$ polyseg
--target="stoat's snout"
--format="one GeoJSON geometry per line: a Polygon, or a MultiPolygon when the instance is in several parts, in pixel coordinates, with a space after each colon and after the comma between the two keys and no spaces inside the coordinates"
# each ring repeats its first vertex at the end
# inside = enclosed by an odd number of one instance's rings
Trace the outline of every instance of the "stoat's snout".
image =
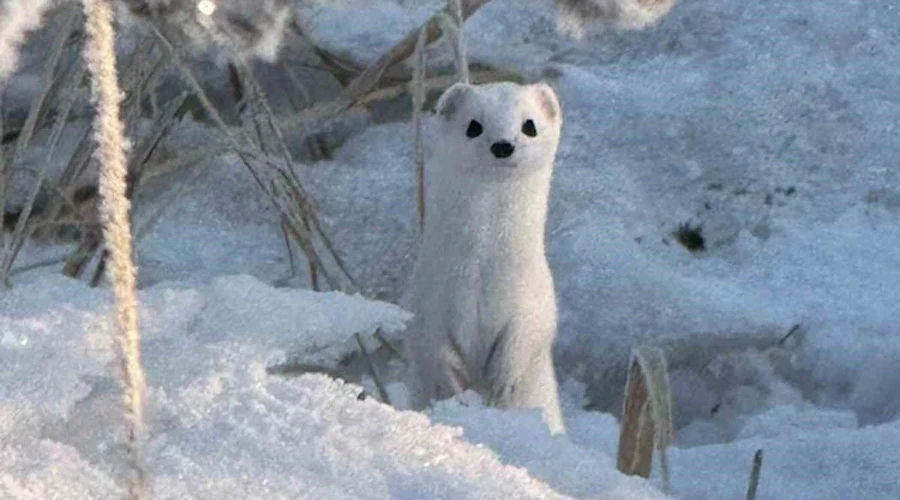
{"type": "Polygon", "coordinates": [[[494,143],[490,148],[491,152],[496,158],[501,159],[510,157],[514,153],[515,148],[510,142],[503,140],[494,143]]]}

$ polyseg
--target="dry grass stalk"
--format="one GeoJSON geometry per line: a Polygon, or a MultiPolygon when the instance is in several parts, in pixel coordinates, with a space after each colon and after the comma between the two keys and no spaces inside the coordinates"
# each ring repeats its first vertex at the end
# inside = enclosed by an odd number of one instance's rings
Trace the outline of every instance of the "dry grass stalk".
{"type": "MultiPolygon", "coordinates": [[[[42,80],[42,88],[36,95],[32,102],[24,125],[17,139],[12,159],[0,174],[3,178],[2,189],[0,193],[0,207],[6,207],[6,188],[9,177],[8,168],[18,165],[33,136],[34,131],[45,103],[55,100],[54,90],[62,93],[66,99],[63,103],[63,108],[53,127],[48,153],[43,167],[39,171],[33,187],[24,205],[11,235],[4,234],[3,254],[0,258],[0,278],[4,283],[8,282],[9,272],[18,253],[27,238],[26,227],[43,184],[64,124],[74,101],[73,90],[69,80],[61,87],[55,87],[53,82],[57,80],[59,63],[67,41],[74,27],[74,23],[78,10],[71,6],[60,28],[60,32],[50,53],[42,80]],[[61,92],[66,89],[70,92],[61,92]]],[[[76,69],[76,77],[80,80],[82,73],[76,69]]]]}
{"type": "Polygon", "coordinates": [[[379,377],[369,354],[359,333],[355,333],[355,337],[360,349],[363,358],[379,393],[379,397],[383,403],[390,405],[390,400],[388,394],[379,377]]]}
{"type": "Polygon", "coordinates": [[[669,490],[669,474],[665,451],[667,447],[673,440],[671,396],[669,387],[666,361],[661,349],[648,347],[640,347],[634,350],[629,369],[622,415],[617,462],[618,469],[625,474],[649,477],[651,469],[654,445],[660,452],[660,458],[665,490],[669,490]]]}
{"type": "Polygon", "coordinates": [[[266,123],[274,138],[274,143],[267,142],[267,148],[271,145],[278,149],[281,158],[277,159],[266,153],[249,135],[245,129],[235,130],[227,125],[199,82],[176,49],[156,26],[148,24],[162,46],[166,51],[188,85],[192,88],[205,111],[224,135],[230,148],[236,153],[253,177],[257,184],[279,212],[290,235],[306,253],[311,265],[321,274],[333,289],[354,292],[358,289],[320,225],[308,196],[291,168],[291,159],[280,130],[277,126],[272,112],[261,96],[261,91],[252,79],[245,80],[250,84],[249,90],[259,95],[253,103],[265,117],[266,123]],[[332,262],[328,266],[322,261],[323,254],[332,262]]]}
{"type": "Polygon", "coordinates": [[[426,66],[425,49],[427,34],[423,28],[420,32],[415,48],[412,87],[413,122],[414,134],[414,166],[416,190],[416,217],[420,232],[424,226],[425,211],[424,194],[424,151],[422,143],[423,111],[425,100],[425,80],[427,68],[426,66]]]}
{"type": "MultiPolygon", "coordinates": [[[[147,86],[146,82],[156,74],[160,65],[165,63],[159,52],[153,48],[152,41],[142,41],[123,66],[123,76],[120,87],[124,92],[125,98],[120,107],[124,112],[124,121],[133,127],[139,116],[139,107],[134,105],[135,101],[140,101],[147,86]]],[[[57,220],[64,207],[74,205],[72,197],[81,184],[81,179],[94,163],[95,143],[85,139],[92,130],[88,130],[71,157],[59,181],[58,189],[62,195],[50,200],[41,217],[46,220],[57,220]]],[[[84,233],[80,244],[70,257],[63,269],[64,274],[74,277],[80,276],[89,259],[95,254],[102,236],[90,228],[84,228],[84,233]]]]}
{"type": "Polygon", "coordinates": [[[758,449],[754,454],[750,477],[746,497],[747,500],[755,500],[758,487],[763,457],[763,449],[758,449]]]}
{"type": "Polygon", "coordinates": [[[124,128],[119,116],[120,92],[116,72],[112,4],[105,0],[83,0],[87,37],[84,55],[91,77],[91,93],[95,108],[94,137],[97,144],[97,158],[101,167],[100,188],[104,240],[110,252],[110,274],[115,301],[116,342],[121,366],[120,380],[122,385],[129,473],[127,496],[131,499],[149,499],[148,477],[144,463],[143,450],[146,432],[144,414],[145,380],[140,358],[140,341],[138,327],[138,306],[136,292],[136,271],[132,258],[132,248],[126,180],[127,173],[124,128]]]}
{"type": "MultiPolygon", "coordinates": [[[[150,157],[172,126],[179,110],[189,95],[185,92],[169,102],[165,108],[158,114],[150,132],[134,150],[129,163],[126,192],[126,197],[131,200],[137,187],[143,183],[150,157]]],[[[97,251],[100,242],[95,238],[85,238],[81,243],[80,248],[75,253],[65,267],[66,272],[76,272],[78,276],[97,251]]],[[[90,283],[92,287],[98,286],[105,270],[109,251],[105,249],[100,258],[90,283]]],[[[133,241],[138,242],[140,233],[138,227],[133,235],[133,241]]],[[[134,117],[139,116],[139,110],[134,110],[134,117]]]]}
{"type": "MultiPolygon", "coordinates": [[[[248,102],[250,108],[253,128],[256,133],[258,143],[263,153],[270,154],[271,149],[276,149],[283,159],[286,168],[281,174],[290,181],[291,185],[297,186],[296,198],[301,204],[299,208],[299,220],[302,224],[304,236],[311,242],[313,233],[310,221],[310,217],[315,217],[314,210],[308,200],[308,196],[292,168],[293,159],[284,140],[283,135],[276,122],[275,116],[267,102],[260,86],[244,63],[239,65],[238,73],[245,88],[249,91],[248,102]]],[[[320,291],[318,260],[312,244],[300,245],[306,256],[308,273],[311,289],[320,291]]],[[[283,215],[280,225],[288,254],[292,275],[295,271],[293,260],[291,220],[283,215]]]]}
{"type": "Polygon", "coordinates": [[[327,235],[322,229],[310,197],[292,168],[294,162],[274,113],[269,106],[258,82],[252,76],[247,67],[241,64],[241,71],[247,88],[250,92],[250,102],[255,111],[254,118],[259,135],[259,141],[264,153],[269,149],[275,149],[281,157],[282,162],[267,162],[270,169],[274,169],[274,193],[280,193],[286,204],[286,210],[296,207],[293,211],[283,213],[282,222],[283,228],[298,235],[297,241],[306,254],[313,289],[318,290],[318,274],[322,271],[333,288],[349,291],[356,291],[357,287],[348,273],[344,264],[327,235]],[[331,258],[336,271],[333,278],[328,275],[332,272],[323,266],[322,256],[331,258]],[[291,216],[298,216],[304,232],[300,233],[291,216]],[[316,249],[317,242],[325,248],[316,249]]]}
{"type": "Polygon", "coordinates": [[[77,11],[72,7],[60,27],[60,34],[50,52],[42,79],[42,87],[33,99],[24,125],[18,136],[14,151],[12,162],[14,164],[19,163],[32,138],[39,117],[53,85],[58,64],[67,40],[72,30],[77,11]]]}
{"type": "MultiPolygon", "coordinates": [[[[405,60],[413,54],[420,33],[423,29],[426,34],[426,45],[438,39],[441,35],[440,18],[446,11],[445,9],[428,20],[422,27],[412,30],[374,63],[350,82],[338,98],[334,101],[323,103],[310,107],[298,116],[284,123],[283,127],[290,127],[301,126],[308,135],[316,132],[318,127],[342,112],[358,104],[359,100],[375,89],[384,74],[388,71],[390,67],[405,60]]],[[[462,0],[461,7],[463,20],[468,18],[491,0],[462,0]]]]}
{"type": "Polygon", "coordinates": [[[461,0],[448,0],[447,13],[443,15],[439,18],[441,29],[448,38],[454,53],[454,60],[457,73],[458,81],[464,83],[469,83],[469,70],[463,28],[464,19],[462,15],[462,11],[461,0]]]}
{"type": "MultiPolygon", "coordinates": [[[[136,147],[129,162],[127,179],[126,197],[131,200],[135,190],[142,181],[146,165],[150,156],[174,123],[178,110],[188,96],[184,92],[170,102],[157,117],[149,133],[136,147]]],[[[101,239],[95,230],[83,226],[85,233],[79,245],[64,265],[63,273],[72,277],[79,277],[100,247],[101,239]]],[[[160,65],[146,66],[136,64],[131,68],[135,75],[129,80],[134,86],[133,93],[144,94],[150,88],[146,85],[160,69],[160,65]]],[[[131,129],[135,129],[140,113],[139,104],[141,99],[133,98],[123,106],[131,129]]],[[[105,270],[107,254],[105,251],[99,261],[91,281],[91,286],[97,286],[105,270]]]]}
{"type": "MultiPolygon", "coordinates": [[[[367,94],[356,103],[360,106],[367,106],[379,101],[389,100],[405,94],[414,92],[415,82],[404,82],[399,84],[379,88],[367,94]]],[[[513,72],[498,70],[471,71],[470,77],[472,83],[478,84],[502,81],[522,82],[521,76],[513,72]]],[[[456,75],[441,75],[424,78],[422,87],[426,95],[429,90],[445,90],[459,79],[456,75]]]]}
{"type": "Polygon", "coordinates": [[[190,185],[192,185],[203,171],[197,164],[218,154],[214,151],[202,150],[196,153],[176,158],[173,163],[174,167],[161,164],[154,166],[154,170],[161,170],[164,166],[170,170],[178,168],[189,168],[193,169],[187,178],[180,180],[175,188],[166,192],[162,200],[158,202],[156,207],[135,223],[134,240],[139,243],[152,229],[161,216],[169,209],[176,205],[177,201],[190,185]]]}

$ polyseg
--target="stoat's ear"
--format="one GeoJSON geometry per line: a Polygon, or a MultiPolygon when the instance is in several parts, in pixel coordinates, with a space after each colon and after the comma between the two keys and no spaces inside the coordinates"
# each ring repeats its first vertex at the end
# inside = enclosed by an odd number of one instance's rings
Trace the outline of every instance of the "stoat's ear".
{"type": "Polygon", "coordinates": [[[530,85],[530,89],[536,97],[541,109],[547,117],[554,121],[560,120],[561,114],[561,108],[556,93],[549,84],[541,82],[530,85]]]}
{"type": "Polygon", "coordinates": [[[460,83],[455,83],[444,92],[439,99],[436,105],[436,112],[445,119],[450,118],[460,107],[472,90],[471,85],[460,83]]]}

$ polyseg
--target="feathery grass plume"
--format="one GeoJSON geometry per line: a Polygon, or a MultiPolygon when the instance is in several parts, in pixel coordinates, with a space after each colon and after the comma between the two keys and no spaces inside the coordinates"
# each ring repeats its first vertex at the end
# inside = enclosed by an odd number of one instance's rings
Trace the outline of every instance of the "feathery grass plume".
{"type": "Polygon", "coordinates": [[[147,475],[143,460],[143,447],[145,439],[144,405],[145,381],[140,358],[136,288],[136,272],[132,257],[132,246],[129,216],[129,202],[126,196],[126,143],[123,126],[119,116],[119,106],[122,95],[118,86],[115,59],[112,4],[109,0],[82,0],[86,17],[86,41],[84,57],[91,76],[91,96],[95,111],[93,134],[97,145],[96,154],[100,167],[101,216],[105,243],[110,253],[109,270],[115,301],[116,345],[121,366],[120,381],[123,387],[123,399],[130,478],[127,486],[128,498],[135,500],[149,498],[147,475]]]}
{"type": "Polygon", "coordinates": [[[557,17],[559,30],[578,38],[584,35],[586,24],[595,23],[611,24],[617,27],[627,29],[642,29],[655,23],[672,9],[677,0],[556,0],[557,6],[557,17]]]}
{"type": "Polygon", "coordinates": [[[0,82],[4,81],[15,71],[18,61],[18,53],[21,45],[29,32],[40,27],[44,13],[58,2],[54,0],[6,0],[0,7],[0,82]]]}
{"type": "Polygon", "coordinates": [[[292,18],[291,1],[285,0],[120,0],[134,17],[152,21],[162,28],[163,33],[179,47],[189,46],[198,51],[213,47],[223,49],[230,54],[236,54],[243,59],[259,58],[271,62],[277,58],[278,51],[292,18]]]}
{"type": "Polygon", "coordinates": [[[414,164],[416,188],[416,211],[418,226],[420,230],[424,227],[425,208],[424,199],[424,151],[422,143],[422,117],[425,98],[425,84],[426,70],[425,47],[427,39],[427,29],[421,29],[414,50],[414,63],[412,83],[412,97],[414,129],[414,164]]]}

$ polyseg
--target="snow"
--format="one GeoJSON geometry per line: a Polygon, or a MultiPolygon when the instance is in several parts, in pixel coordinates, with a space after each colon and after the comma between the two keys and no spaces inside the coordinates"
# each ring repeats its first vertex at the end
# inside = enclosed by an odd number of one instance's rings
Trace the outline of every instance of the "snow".
{"type": "MultiPolygon", "coordinates": [[[[148,445],[148,464],[153,473],[154,498],[294,498],[298,491],[306,498],[565,498],[520,468],[503,464],[492,451],[461,441],[459,429],[431,423],[423,414],[397,411],[374,400],[359,401],[360,388],[318,374],[289,378],[268,375],[267,367],[288,353],[332,360],[343,352],[339,347],[357,333],[368,334],[378,328],[390,331],[402,328],[410,316],[395,306],[340,294],[273,288],[247,276],[221,277],[198,289],[163,282],[141,293],[144,361],[148,375],[151,439],[148,445]]],[[[107,293],[49,273],[22,284],[3,296],[2,319],[7,333],[0,348],[3,365],[3,465],[0,469],[0,498],[113,498],[122,495],[118,488],[117,391],[105,364],[110,361],[109,333],[105,326],[107,293]]]]}
{"type": "MultiPolygon", "coordinates": [[[[892,1],[682,0],[656,28],[636,32],[594,27],[581,42],[557,36],[551,1],[493,0],[467,22],[465,30],[471,60],[550,80],[560,95],[565,121],[553,187],[547,241],[562,316],[556,355],[568,436],[547,436],[536,412],[487,409],[470,395],[419,414],[356,398],[363,389],[318,375],[286,376],[292,366],[333,370],[357,348],[354,333],[374,352],[373,331],[398,340],[409,315],[396,306],[337,294],[278,287],[306,285],[302,260],[292,274],[276,217],[235,157],[215,153],[182,176],[168,173],[150,181],[135,203],[138,227],[160,206],[168,209],[137,246],[151,427],[148,457],[158,498],[663,498],[658,464],[649,482],[615,472],[619,407],[629,349],[640,341],[666,347],[675,406],[676,444],[668,453],[674,497],[696,499],[743,498],[754,451],[765,450],[758,498],[897,498],[900,494],[900,342],[895,314],[900,277],[900,185],[895,152],[900,151],[900,8],[892,1]],[[671,236],[685,222],[701,226],[707,251],[691,254],[671,236]],[[173,203],[164,195],[182,184],[183,192],[173,203]]],[[[121,496],[118,391],[112,377],[106,293],[63,278],[50,268],[15,275],[12,289],[0,294],[0,498],[108,498],[121,496]]],[[[373,123],[349,139],[329,160],[296,167],[346,263],[369,297],[399,301],[415,243],[410,123],[373,123]]],[[[371,62],[443,4],[442,0],[317,1],[296,3],[302,29],[323,46],[362,64],[371,62]]],[[[211,145],[205,126],[185,121],[166,144],[171,150],[211,145]]],[[[396,361],[375,360],[394,401],[403,406],[396,361]]],[[[6,103],[26,103],[33,73],[11,79],[6,103]]],[[[61,254],[61,247],[33,244],[23,251],[22,264],[61,254]]],[[[78,124],[64,134],[63,153],[78,145],[78,124]]],[[[22,66],[34,66],[35,54],[25,50],[22,66]]],[[[371,377],[362,376],[362,387],[373,394],[371,377]]],[[[436,46],[433,67],[446,62],[436,46]]],[[[27,164],[41,165],[40,149],[27,164]]]]}
{"type": "Polygon", "coordinates": [[[753,455],[757,449],[764,449],[764,456],[757,499],[793,498],[801,499],[890,498],[896,497],[900,482],[893,471],[900,463],[900,454],[895,450],[886,450],[888,443],[896,443],[900,435],[900,424],[895,423],[849,430],[838,426],[813,432],[788,429],[777,437],[765,439],[755,438],[743,440],[727,445],[718,444],[681,450],[674,450],[671,457],[673,485],[682,498],[703,499],[726,498],[744,498],[753,455]]]}

